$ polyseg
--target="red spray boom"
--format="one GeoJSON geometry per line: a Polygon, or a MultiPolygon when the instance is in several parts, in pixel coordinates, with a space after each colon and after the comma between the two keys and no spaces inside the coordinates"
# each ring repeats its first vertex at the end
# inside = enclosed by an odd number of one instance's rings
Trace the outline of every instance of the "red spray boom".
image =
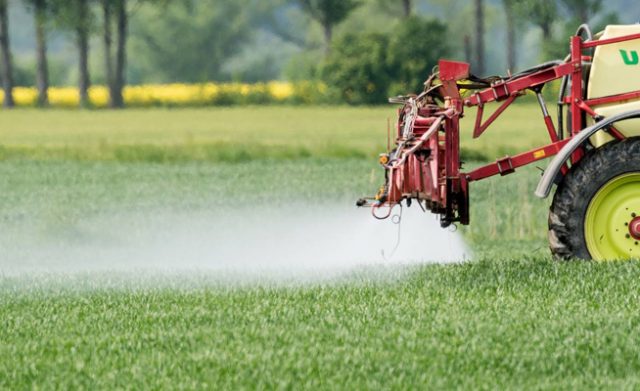
{"type": "Polygon", "coordinates": [[[427,80],[422,94],[391,99],[391,103],[402,103],[398,116],[394,149],[380,156],[380,162],[385,171],[385,182],[375,197],[359,199],[357,206],[370,206],[376,218],[386,218],[395,204],[416,202],[424,209],[439,215],[443,228],[455,222],[469,224],[469,183],[497,175],[505,176],[526,165],[555,155],[544,173],[535,194],[540,197],[548,196],[554,183],[558,185],[549,216],[549,237],[552,254],[564,258],[570,257],[604,259],[640,257],[640,118],[640,79],[637,74],[640,45],[640,25],[610,26],[594,36],[586,25],[582,25],[570,41],[570,54],[563,60],[551,61],[512,75],[501,77],[479,78],[470,74],[469,63],[441,60],[436,71],[427,80]],[[541,108],[543,123],[550,140],[549,144],[511,156],[506,156],[468,172],[461,171],[460,148],[460,123],[465,107],[477,107],[472,137],[477,138],[515,101],[529,91],[535,95],[541,108]],[[561,80],[558,102],[558,117],[555,125],[549,114],[541,92],[546,83],[561,80]],[[483,119],[484,105],[499,101],[499,106],[488,118],[483,119]]]}

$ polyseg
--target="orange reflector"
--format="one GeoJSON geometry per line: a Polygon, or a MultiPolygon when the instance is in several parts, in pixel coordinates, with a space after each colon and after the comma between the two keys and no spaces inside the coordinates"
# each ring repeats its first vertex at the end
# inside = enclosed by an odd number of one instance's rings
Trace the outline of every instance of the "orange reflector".
{"type": "Polygon", "coordinates": [[[545,157],[546,155],[545,151],[543,149],[533,152],[533,156],[535,159],[539,159],[545,157]]]}

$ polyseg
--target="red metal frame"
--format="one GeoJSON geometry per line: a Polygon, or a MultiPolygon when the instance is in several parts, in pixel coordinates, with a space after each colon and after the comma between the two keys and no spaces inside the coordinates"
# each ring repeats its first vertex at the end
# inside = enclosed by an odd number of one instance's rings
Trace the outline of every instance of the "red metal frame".
{"type": "MultiPolygon", "coordinates": [[[[585,127],[584,119],[587,115],[599,119],[592,106],[640,98],[640,90],[593,99],[586,99],[583,89],[584,63],[591,60],[590,56],[583,55],[584,49],[636,39],[640,39],[640,33],[611,39],[584,41],[578,36],[572,36],[570,43],[570,59],[565,62],[506,79],[501,79],[465,98],[460,93],[465,81],[470,79],[469,64],[460,62],[441,60],[439,66],[438,84],[417,98],[410,98],[399,112],[396,143],[397,147],[383,164],[386,169],[387,181],[372,203],[373,211],[384,206],[392,206],[404,200],[416,200],[432,211],[441,215],[442,226],[457,222],[468,225],[468,183],[493,176],[510,174],[520,167],[557,154],[568,141],[585,127]],[[545,126],[550,138],[549,144],[512,156],[506,156],[469,172],[461,172],[459,129],[464,107],[478,107],[473,132],[474,138],[481,136],[494,121],[519,97],[528,90],[534,91],[540,100],[545,126]],[[572,126],[568,135],[560,140],[555,126],[544,105],[540,92],[545,84],[567,76],[571,81],[571,90],[562,103],[570,108],[572,126]],[[483,124],[484,105],[493,102],[503,103],[483,124]],[[436,105],[433,100],[421,106],[416,102],[434,90],[442,102],[436,105]]],[[[571,155],[570,164],[575,164],[583,157],[584,151],[579,149],[571,155]]],[[[625,137],[613,127],[608,132],[618,139],[625,137]]],[[[563,175],[568,170],[564,166],[563,175]]]]}

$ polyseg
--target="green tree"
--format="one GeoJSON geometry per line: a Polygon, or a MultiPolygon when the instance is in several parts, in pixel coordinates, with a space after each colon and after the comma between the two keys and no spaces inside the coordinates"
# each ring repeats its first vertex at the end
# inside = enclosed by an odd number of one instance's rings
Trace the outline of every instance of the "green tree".
{"type": "Polygon", "coordinates": [[[325,55],[328,56],[331,50],[331,44],[333,36],[333,29],[348,17],[351,12],[362,3],[358,0],[299,0],[302,7],[308,15],[322,26],[325,44],[325,55]]]}
{"type": "Polygon", "coordinates": [[[126,0],[100,0],[100,4],[102,11],[102,34],[104,53],[104,65],[105,78],[109,93],[109,106],[112,108],[124,108],[123,90],[126,83],[126,63],[127,51],[126,46],[128,38],[128,26],[129,18],[126,0]],[[113,32],[114,18],[115,16],[116,38],[116,43],[115,54],[113,51],[113,32]]]}
{"type": "Polygon", "coordinates": [[[309,44],[306,40],[304,35],[300,34],[300,30],[304,29],[301,19],[301,10],[289,0],[272,0],[268,2],[257,1],[252,8],[252,20],[253,24],[262,28],[276,36],[285,42],[290,43],[299,48],[308,48],[309,44]]]}
{"type": "Polygon", "coordinates": [[[88,91],[91,83],[88,64],[90,47],[89,44],[90,35],[95,22],[95,17],[91,5],[92,0],[53,0],[52,7],[57,25],[64,30],[71,31],[75,36],[75,42],[78,54],[78,86],[80,98],[80,103],[82,107],[88,107],[90,103],[88,91]]]}
{"type": "Polygon", "coordinates": [[[484,0],[474,0],[475,22],[475,46],[476,60],[472,67],[477,74],[483,75],[485,71],[485,59],[484,36],[484,0]]]}
{"type": "Polygon", "coordinates": [[[224,79],[223,64],[234,55],[240,52],[244,43],[248,42],[252,35],[249,12],[245,9],[246,4],[233,0],[216,0],[213,7],[209,2],[199,1],[190,1],[168,2],[162,6],[140,8],[136,15],[135,29],[131,32],[141,71],[158,81],[167,82],[174,82],[178,81],[195,82],[224,79]]]}
{"type": "Polygon", "coordinates": [[[25,0],[26,6],[32,10],[34,17],[34,21],[36,45],[36,85],[38,93],[37,102],[38,107],[43,107],[48,105],[49,74],[47,55],[47,21],[51,16],[51,3],[46,0],[25,0]]]}
{"type": "Polygon", "coordinates": [[[618,16],[614,12],[598,15],[601,9],[601,5],[600,1],[578,0],[561,0],[568,11],[575,6],[584,7],[578,10],[575,9],[569,12],[570,17],[559,24],[560,26],[560,35],[547,44],[547,55],[552,58],[562,58],[569,53],[569,48],[567,38],[575,34],[578,26],[591,19],[591,28],[594,33],[604,29],[608,24],[620,24],[618,16]]]}
{"type": "Polygon", "coordinates": [[[411,16],[413,11],[413,4],[412,0],[402,0],[403,9],[404,17],[407,18],[411,16]]]}
{"type": "Polygon", "coordinates": [[[100,4],[102,12],[102,36],[104,55],[103,54],[104,66],[104,78],[110,93],[110,106],[113,107],[113,98],[112,94],[114,77],[113,76],[113,67],[112,50],[113,36],[112,31],[114,0],[100,0],[100,4]]]}
{"type": "Polygon", "coordinates": [[[602,0],[561,0],[561,2],[573,17],[576,18],[579,23],[586,23],[596,14],[601,11],[602,7],[602,0]]]}
{"type": "Polygon", "coordinates": [[[391,35],[388,52],[389,60],[391,67],[393,80],[392,91],[389,91],[389,95],[421,90],[425,81],[440,58],[449,54],[449,47],[446,42],[447,26],[442,22],[436,19],[428,19],[416,16],[411,16],[401,22],[391,35]]]}
{"type": "Polygon", "coordinates": [[[386,102],[388,96],[400,93],[414,92],[422,90],[424,82],[439,59],[449,54],[449,48],[446,42],[447,26],[437,20],[413,16],[400,22],[390,35],[375,33],[346,34],[342,39],[337,40],[331,53],[326,61],[322,74],[323,79],[342,100],[350,104],[380,104],[386,102]]]}
{"type": "Polygon", "coordinates": [[[75,23],[76,43],[78,50],[78,54],[79,65],[78,63],[79,75],[78,86],[79,90],[81,106],[88,107],[90,103],[89,99],[88,90],[90,86],[90,77],[88,65],[89,53],[89,45],[90,29],[92,18],[89,2],[91,0],[74,0],[70,2],[75,9],[75,23]]]}
{"type": "Polygon", "coordinates": [[[4,99],[3,103],[4,107],[10,108],[14,106],[13,91],[13,70],[12,57],[9,42],[8,15],[8,0],[0,0],[0,52],[2,64],[1,74],[4,94],[4,99]]]}
{"type": "Polygon", "coordinates": [[[519,26],[521,21],[520,15],[522,14],[521,9],[523,5],[523,0],[502,0],[502,3],[505,16],[506,36],[506,49],[507,69],[514,72],[517,68],[517,47],[516,43],[517,39],[517,26],[519,26]]]}
{"type": "Polygon", "coordinates": [[[377,5],[385,14],[399,15],[405,18],[410,17],[413,13],[414,0],[376,0],[377,5]]]}
{"type": "Polygon", "coordinates": [[[556,0],[528,0],[525,5],[525,9],[531,23],[540,28],[542,35],[543,58],[548,59],[553,48],[553,43],[552,28],[554,23],[558,17],[558,12],[556,0]]]}
{"type": "Polygon", "coordinates": [[[322,73],[324,79],[338,95],[341,100],[350,104],[380,104],[385,103],[390,82],[391,68],[388,64],[387,55],[388,46],[388,36],[374,33],[366,34],[348,34],[336,42],[332,51],[327,60],[322,73]]]}

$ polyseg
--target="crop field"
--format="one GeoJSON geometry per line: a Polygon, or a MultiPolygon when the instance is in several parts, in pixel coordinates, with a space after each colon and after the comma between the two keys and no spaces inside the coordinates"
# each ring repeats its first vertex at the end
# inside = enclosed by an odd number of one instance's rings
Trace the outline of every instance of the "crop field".
{"type": "MultiPolygon", "coordinates": [[[[145,162],[216,161],[239,162],[258,159],[282,159],[315,157],[340,158],[373,158],[386,149],[387,120],[394,120],[396,113],[392,106],[380,108],[314,107],[273,107],[190,109],[160,109],[112,111],[49,110],[24,109],[3,113],[0,119],[0,158],[60,159],[64,160],[145,162]]],[[[464,150],[471,160],[489,159],[535,147],[547,140],[538,107],[531,105],[513,106],[496,123],[498,131],[492,128],[480,138],[470,143],[470,129],[463,134],[464,150]],[[536,120],[519,121],[522,117],[536,120]]],[[[473,116],[472,110],[464,121],[468,127],[472,126],[473,116]]]]}
{"type": "MultiPolygon", "coordinates": [[[[306,107],[245,107],[241,108],[159,109],[114,111],[29,110],[4,111],[0,119],[0,389],[201,389],[310,388],[333,389],[506,389],[632,389],[640,387],[640,361],[635,344],[640,336],[639,263],[554,262],[546,249],[546,216],[549,201],[532,196],[540,171],[531,166],[513,175],[472,184],[472,224],[457,231],[472,255],[464,262],[430,264],[428,254],[444,244],[430,239],[431,231],[425,231],[423,245],[401,240],[399,246],[415,245],[414,253],[426,262],[380,258],[345,268],[340,257],[355,259],[360,247],[349,248],[349,240],[372,245],[377,255],[379,243],[360,238],[378,230],[378,222],[350,223],[369,212],[352,210],[356,198],[374,192],[382,179],[374,157],[386,148],[386,121],[395,115],[392,108],[306,107]],[[305,274],[261,275],[260,261],[286,259],[288,269],[298,260],[312,266],[305,274]],[[230,275],[197,259],[218,254],[233,260],[230,275]],[[324,263],[339,271],[321,278],[324,263]],[[250,279],[241,272],[245,266],[258,268],[250,279]],[[335,247],[327,252],[313,246],[316,242],[335,247]]],[[[519,105],[478,140],[471,140],[469,124],[463,130],[463,148],[468,166],[545,143],[545,134],[536,105],[519,105]]],[[[392,248],[395,236],[383,244],[392,248]]]]}

